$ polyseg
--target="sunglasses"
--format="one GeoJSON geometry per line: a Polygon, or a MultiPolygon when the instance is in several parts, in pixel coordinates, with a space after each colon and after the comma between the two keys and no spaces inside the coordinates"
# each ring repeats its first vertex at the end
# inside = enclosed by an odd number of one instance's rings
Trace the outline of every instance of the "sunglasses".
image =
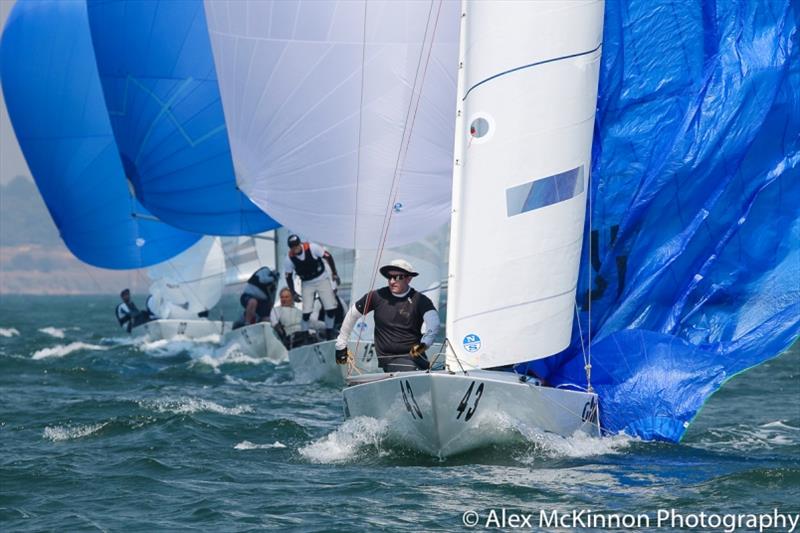
{"type": "Polygon", "coordinates": [[[409,277],[411,277],[405,274],[395,274],[393,275],[391,274],[387,276],[388,281],[389,280],[393,280],[402,281],[409,277]]]}

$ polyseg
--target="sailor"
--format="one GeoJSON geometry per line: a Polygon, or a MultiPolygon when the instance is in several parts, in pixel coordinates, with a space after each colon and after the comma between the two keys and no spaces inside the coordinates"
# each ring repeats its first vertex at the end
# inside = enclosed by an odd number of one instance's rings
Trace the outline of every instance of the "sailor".
{"type": "MultiPolygon", "coordinates": [[[[289,288],[285,287],[279,291],[279,297],[280,305],[273,308],[270,314],[270,321],[273,327],[282,339],[287,348],[299,346],[308,340],[307,336],[296,335],[301,332],[302,314],[301,310],[294,306],[293,295],[289,288]]],[[[315,320],[311,320],[310,324],[313,329],[320,330],[325,328],[324,322],[315,320]]]]}
{"type": "Polygon", "coordinates": [[[379,366],[386,372],[400,372],[430,368],[425,351],[432,343],[438,331],[440,324],[439,316],[431,300],[423,294],[410,287],[411,279],[418,275],[408,261],[397,259],[379,269],[380,273],[388,279],[388,287],[372,291],[362,297],[349,309],[336,342],[336,362],[344,365],[348,360],[347,342],[356,323],[363,316],[374,310],[374,330],[375,346],[379,359],[379,366]],[[426,333],[421,333],[424,324],[426,333]]]}
{"type": "Polygon", "coordinates": [[[240,301],[245,310],[242,318],[234,323],[233,329],[237,329],[244,326],[254,324],[261,321],[267,320],[274,304],[276,290],[278,279],[278,274],[268,267],[261,267],[252,274],[248,280],[243,290],[240,301]]]}
{"type": "Polygon", "coordinates": [[[312,314],[315,294],[320,296],[325,313],[326,338],[333,338],[335,333],[333,328],[337,304],[337,299],[335,295],[331,281],[337,284],[340,282],[334,260],[330,253],[317,243],[304,242],[296,235],[290,235],[287,242],[289,247],[288,253],[284,262],[286,281],[295,302],[302,302],[303,306],[302,312],[301,331],[308,331],[310,326],[310,318],[312,314]],[[293,274],[296,272],[301,281],[302,298],[295,293],[293,274]],[[325,267],[324,260],[330,268],[330,277],[325,267]]]}
{"type": "Polygon", "coordinates": [[[140,311],[130,298],[130,291],[126,287],[120,294],[122,301],[116,308],[115,314],[120,326],[130,333],[133,327],[140,325],[149,321],[147,313],[140,311]]]}

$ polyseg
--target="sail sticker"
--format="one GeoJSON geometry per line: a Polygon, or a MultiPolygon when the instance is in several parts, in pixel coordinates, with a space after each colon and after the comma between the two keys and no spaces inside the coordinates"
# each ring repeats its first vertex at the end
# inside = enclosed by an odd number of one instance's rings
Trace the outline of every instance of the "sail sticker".
{"type": "Polygon", "coordinates": [[[468,352],[472,353],[480,350],[481,346],[481,340],[479,336],[475,334],[469,334],[464,337],[462,342],[464,349],[468,352]]]}
{"type": "Polygon", "coordinates": [[[570,170],[542,178],[537,179],[524,184],[512,187],[506,190],[507,204],[507,217],[517,215],[561,202],[575,197],[584,191],[584,178],[583,165],[570,170]]]}
{"type": "Polygon", "coordinates": [[[402,202],[397,202],[393,205],[393,209],[395,213],[399,213],[403,208],[404,206],[402,202]]]}

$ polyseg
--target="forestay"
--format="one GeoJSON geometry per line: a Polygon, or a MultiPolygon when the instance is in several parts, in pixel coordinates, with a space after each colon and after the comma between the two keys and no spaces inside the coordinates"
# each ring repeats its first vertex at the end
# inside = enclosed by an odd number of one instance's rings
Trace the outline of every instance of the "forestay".
{"type": "Polygon", "coordinates": [[[449,216],[458,24],[458,2],[240,1],[208,1],[205,7],[238,183],[251,199],[283,225],[314,241],[346,248],[372,249],[413,242],[439,227],[449,216]],[[382,228],[390,211],[393,220],[385,243],[381,242],[382,228]]]}
{"type": "MultiPolygon", "coordinates": [[[[458,158],[454,180],[447,313],[447,335],[462,366],[486,368],[550,356],[564,349],[570,342],[591,153],[603,20],[602,1],[565,2],[509,2],[498,9],[498,2],[470,2],[462,29],[463,71],[459,81],[460,113],[456,139],[458,158]]],[[[451,356],[450,368],[460,368],[451,356]]]]}

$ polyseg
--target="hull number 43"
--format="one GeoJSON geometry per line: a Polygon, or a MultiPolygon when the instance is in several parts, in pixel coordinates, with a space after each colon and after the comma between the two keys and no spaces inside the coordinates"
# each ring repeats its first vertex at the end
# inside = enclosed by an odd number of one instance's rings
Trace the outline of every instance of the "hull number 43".
{"type": "Polygon", "coordinates": [[[464,416],[464,421],[468,421],[472,418],[476,411],[484,390],[484,383],[480,384],[474,394],[474,399],[472,399],[476,381],[475,383],[474,380],[470,385],[461,401],[456,409],[457,413],[456,419],[460,419],[463,414],[464,416]],[[470,401],[472,401],[472,405],[469,408],[470,401]]]}

